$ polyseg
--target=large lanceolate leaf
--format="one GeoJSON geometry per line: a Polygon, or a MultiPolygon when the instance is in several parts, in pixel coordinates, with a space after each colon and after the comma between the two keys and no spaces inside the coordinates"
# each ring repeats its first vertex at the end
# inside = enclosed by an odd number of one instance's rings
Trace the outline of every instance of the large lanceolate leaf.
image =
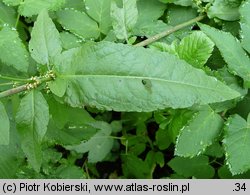
{"type": "Polygon", "coordinates": [[[212,39],[220,51],[225,61],[227,62],[229,69],[233,73],[241,77],[246,81],[250,81],[250,60],[249,58],[242,47],[241,48],[241,43],[234,37],[229,33],[217,30],[217,29],[210,27],[206,25],[201,24],[199,25],[202,31],[206,34],[212,39]]]}
{"type": "Polygon", "coordinates": [[[219,102],[238,97],[239,93],[233,90],[213,77],[207,76],[203,71],[193,68],[183,60],[179,60],[176,56],[148,49],[107,42],[93,43],[87,44],[75,51],[72,62],[67,64],[62,63],[62,68],[58,62],[56,67],[59,71],[56,79],[62,79],[65,84],[61,91],[65,91],[64,100],[73,106],[90,105],[102,109],[121,111],[151,111],[168,107],[179,108],[183,108],[191,106],[195,104],[206,104],[215,102],[219,102]]]}
{"type": "Polygon", "coordinates": [[[250,120],[249,116],[247,123],[243,118],[238,115],[233,115],[228,121],[225,128],[225,136],[223,141],[226,153],[226,157],[227,163],[232,174],[240,174],[250,169],[250,128],[249,124],[250,120]]]}
{"type": "Polygon", "coordinates": [[[112,23],[110,13],[111,0],[85,0],[86,10],[88,14],[89,15],[98,22],[99,26],[100,29],[102,33],[107,34],[110,29],[112,25],[112,23]]]}
{"type": "Polygon", "coordinates": [[[18,70],[22,72],[27,72],[29,64],[28,61],[28,53],[24,45],[18,35],[17,31],[8,27],[4,27],[0,32],[0,60],[5,63],[5,64],[13,67],[18,70]]]}
{"type": "Polygon", "coordinates": [[[207,146],[211,145],[216,138],[220,133],[221,129],[223,125],[223,121],[221,117],[213,111],[210,107],[207,107],[196,113],[192,119],[186,126],[182,128],[178,137],[176,144],[175,154],[179,156],[188,157],[192,157],[196,155],[198,155],[202,152],[207,148],[207,146]]]}
{"type": "Polygon", "coordinates": [[[197,31],[186,37],[182,39],[182,40],[179,45],[176,49],[178,56],[186,61],[190,64],[198,68],[202,68],[210,56],[213,50],[214,44],[205,34],[199,31],[197,31]]]}
{"type": "Polygon", "coordinates": [[[9,136],[10,124],[8,116],[5,110],[4,106],[0,101],[0,125],[1,123],[0,128],[0,145],[8,145],[9,143],[9,136]]]}
{"type": "Polygon", "coordinates": [[[16,117],[17,126],[19,135],[20,135],[22,148],[27,157],[29,162],[35,170],[39,171],[40,166],[42,161],[41,144],[43,138],[47,130],[47,126],[49,121],[49,111],[47,103],[40,91],[32,90],[22,99],[16,117]]]}
{"type": "Polygon", "coordinates": [[[100,34],[100,30],[98,27],[97,23],[86,14],[83,12],[78,11],[76,10],[68,9],[66,10],[62,10],[57,12],[58,21],[65,29],[70,31],[75,34],[83,38],[84,39],[94,39],[98,38],[100,34]]]}
{"type": "Polygon", "coordinates": [[[241,30],[242,44],[245,49],[250,53],[250,16],[249,12],[250,8],[250,2],[248,1],[247,1],[241,6],[240,10],[241,18],[241,30]]]}
{"type": "Polygon", "coordinates": [[[54,57],[61,53],[62,48],[61,46],[60,35],[51,19],[50,19],[48,14],[47,11],[43,10],[39,15],[36,22],[35,22],[31,35],[31,39],[29,43],[29,48],[31,55],[37,62],[41,64],[45,64],[49,65],[51,61],[53,61],[54,57]]]}
{"type": "Polygon", "coordinates": [[[110,125],[104,122],[94,122],[90,124],[90,125],[95,128],[100,130],[98,132],[87,141],[82,141],[82,143],[78,145],[72,146],[67,146],[66,148],[70,150],[73,150],[79,153],[83,153],[88,152],[88,162],[93,163],[95,163],[104,159],[111,150],[113,146],[113,138],[109,136],[112,132],[112,129],[110,125]]]}
{"type": "Polygon", "coordinates": [[[111,15],[113,22],[113,28],[117,38],[120,39],[124,39],[128,40],[129,37],[133,27],[134,27],[137,21],[138,16],[138,12],[136,4],[136,0],[123,0],[123,8],[119,8],[114,1],[111,4],[111,15]]]}
{"type": "Polygon", "coordinates": [[[65,4],[65,0],[25,0],[20,4],[19,9],[19,13],[24,16],[29,17],[39,14],[41,10],[45,9],[51,11],[55,11],[59,9],[65,4]]]}

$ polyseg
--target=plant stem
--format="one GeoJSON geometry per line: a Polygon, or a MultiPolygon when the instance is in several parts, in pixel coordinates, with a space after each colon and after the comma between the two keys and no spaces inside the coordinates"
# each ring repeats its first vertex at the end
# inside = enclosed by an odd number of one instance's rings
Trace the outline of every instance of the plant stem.
{"type": "Polygon", "coordinates": [[[8,96],[22,92],[26,90],[27,90],[27,84],[14,88],[1,92],[0,93],[0,99],[8,96]]]}
{"type": "Polygon", "coordinates": [[[176,26],[172,28],[155,35],[141,42],[134,45],[135,46],[146,46],[158,40],[175,32],[181,29],[190,25],[199,21],[200,21],[205,18],[205,15],[200,15],[202,16],[199,16],[195,18],[183,23],[176,26]]]}
{"type": "Polygon", "coordinates": [[[29,81],[31,83],[28,83],[24,85],[22,85],[18,87],[14,88],[1,92],[0,93],[0,99],[6,97],[22,92],[27,90],[35,88],[42,84],[42,83],[47,82],[53,80],[53,78],[49,77],[44,77],[46,78],[41,78],[37,79],[37,85],[35,87],[31,87],[30,89],[30,85],[32,86],[33,83],[29,81]]]}

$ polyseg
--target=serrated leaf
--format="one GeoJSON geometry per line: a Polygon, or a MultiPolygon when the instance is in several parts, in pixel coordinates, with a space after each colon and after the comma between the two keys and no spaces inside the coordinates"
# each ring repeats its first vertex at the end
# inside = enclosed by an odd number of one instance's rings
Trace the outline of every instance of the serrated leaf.
{"type": "Polygon", "coordinates": [[[199,24],[200,27],[203,32],[208,35],[216,45],[220,51],[224,59],[227,63],[229,69],[232,73],[241,77],[246,81],[250,81],[250,60],[249,58],[241,46],[241,43],[233,36],[229,33],[221,31],[203,24],[199,24]]]}
{"type": "Polygon", "coordinates": [[[244,2],[240,8],[241,20],[240,26],[241,24],[241,31],[242,45],[250,54],[250,17],[249,13],[250,7],[250,2],[248,1],[244,2]]]}
{"type": "Polygon", "coordinates": [[[194,177],[198,179],[205,179],[211,178],[213,177],[215,172],[212,166],[210,165],[209,164],[209,160],[207,156],[199,156],[189,159],[191,158],[176,157],[172,159],[168,162],[168,165],[178,174],[187,177],[194,177]]]}
{"type": "MultiPolygon", "coordinates": [[[[215,102],[219,102],[238,97],[238,93],[229,88],[213,77],[207,76],[203,71],[193,68],[185,62],[172,55],[148,49],[107,42],[95,43],[86,44],[76,52],[72,60],[72,63],[63,65],[63,69],[58,74],[57,78],[64,78],[68,83],[64,100],[73,106],[78,106],[87,105],[94,106],[100,109],[123,111],[139,111],[148,112],[169,107],[178,108],[183,108],[191,106],[195,104],[206,104],[215,102]]],[[[56,69],[62,69],[59,63],[56,69]]]]}
{"type": "Polygon", "coordinates": [[[47,11],[43,9],[38,16],[31,33],[31,39],[29,43],[29,49],[32,57],[39,63],[44,65],[48,65],[52,63],[54,58],[61,53],[62,49],[61,44],[59,32],[57,30],[53,22],[50,18],[47,11]]]}
{"type": "Polygon", "coordinates": [[[81,46],[82,42],[83,42],[80,38],[73,34],[65,31],[60,33],[60,38],[62,42],[62,47],[66,50],[74,48],[81,46]]]}
{"type": "Polygon", "coordinates": [[[112,1],[111,6],[111,15],[113,22],[113,28],[117,38],[120,39],[124,39],[128,41],[130,34],[133,28],[136,24],[138,16],[138,12],[136,2],[136,0],[122,0],[123,4],[123,8],[119,8],[115,2],[116,1],[112,1]]]}
{"type": "Polygon", "coordinates": [[[19,5],[22,1],[23,0],[3,0],[4,3],[9,6],[15,6],[19,5]]]}
{"type": "Polygon", "coordinates": [[[0,128],[0,145],[8,145],[9,143],[9,137],[10,125],[9,118],[5,110],[4,106],[0,101],[0,125],[1,123],[0,128]]]}
{"type": "Polygon", "coordinates": [[[210,6],[207,13],[208,13],[209,18],[215,18],[215,17],[220,19],[230,21],[234,21],[239,19],[239,6],[241,2],[242,1],[236,0],[229,1],[223,0],[215,0],[212,5],[213,6],[210,6]]]}
{"type": "Polygon", "coordinates": [[[12,29],[9,27],[5,26],[0,32],[0,51],[1,49],[0,56],[0,60],[6,64],[6,65],[11,66],[18,70],[22,72],[27,72],[29,64],[28,59],[28,53],[24,45],[19,37],[17,32],[16,29],[12,29]]]}
{"type": "Polygon", "coordinates": [[[176,49],[176,53],[177,52],[179,57],[195,67],[200,68],[202,68],[205,64],[210,56],[213,50],[214,44],[205,34],[199,31],[195,31],[197,32],[194,32],[190,35],[182,39],[180,43],[176,49]]]}
{"type": "Polygon", "coordinates": [[[110,14],[111,0],[85,0],[86,11],[88,15],[98,22],[100,30],[103,34],[107,34],[111,28],[112,26],[112,22],[110,14]]]}
{"type": "Polygon", "coordinates": [[[225,129],[225,135],[223,140],[223,144],[226,152],[226,157],[227,163],[232,174],[234,175],[243,173],[250,169],[250,128],[248,124],[243,118],[236,114],[231,117],[230,118],[227,122],[225,129]]]}
{"type": "Polygon", "coordinates": [[[88,162],[93,163],[95,163],[103,160],[111,150],[112,149],[114,140],[110,136],[111,132],[112,134],[112,129],[110,125],[104,122],[94,122],[90,124],[90,125],[100,130],[97,133],[87,141],[82,141],[82,143],[78,145],[72,146],[66,146],[66,149],[71,150],[73,150],[79,153],[84,153],[88,152],[88,162]]]}
{"type": "Polygon", "coordinates": [[[83,12],[78,11],[76,10],[68,9],[66,10],[62,10],[57,12],[57,19],[60,24],[67,30],[68,30],[74,34],[84,39],[94,39],[98,38],[100,34],[100,30],[98,27],[97,23],[86,14],[83,12]]]}
{"type": "Polygon", "coordinates": [[[39,171],[42,161],[41,143],[45,134],[47,130],[47,126],[49,121],[49,109],[46,101],[40,91],[32,90],[22,99],[16,117],[17,128],[21,139],[21,145],[24,152],[27,157],[29,162],[33,168],[37,171],[39,171]]]}
{"type": "Polygon", "coordinates": [[[169,3],[173,3],[177,5],[186,6],[191,6],[193,4],[192,0],[159,0],[160,2],[169,3]]]}
{"type": "Polygon", "coordinates": [[[13,26],[15,26],[16,18],[16,11],[11,7],[4,5],[1,1],[0,3],[0,27],[1,25],[5,25],[7,24],[13,26]]]}
{"type": "Polygon", "coordinates": [[[182,128],[176,142],[175,151],[175,155],[186,157],[192,157],[198,155],[202,152],[210,145],[211,145],[218,136],[220,134],[222,126],[223,126],[223,121],[221,117],[210,108],[209,107],[205,107],[197,113],[194,116],[188,123],[187,125],[182,128]]]}
{"type": "Polygon", "coordinates": [[[65,0],[24,0],[20,5],[18,10],[20,14],[27,17],[31,17],[31,16],[39,14],[41,11],[41,10],[45,9],[51,11],[56,11],[62,7],[65,3],[65,0]]]}

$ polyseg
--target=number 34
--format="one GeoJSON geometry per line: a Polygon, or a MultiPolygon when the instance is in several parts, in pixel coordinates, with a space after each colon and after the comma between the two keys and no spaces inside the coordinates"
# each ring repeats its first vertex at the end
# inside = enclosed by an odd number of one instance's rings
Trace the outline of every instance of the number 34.
{"type": "Polygon", "coordinates": [[[235,187],[233,191],[246,191],[246,184],[244,183],[235,183],[235,187]]]}

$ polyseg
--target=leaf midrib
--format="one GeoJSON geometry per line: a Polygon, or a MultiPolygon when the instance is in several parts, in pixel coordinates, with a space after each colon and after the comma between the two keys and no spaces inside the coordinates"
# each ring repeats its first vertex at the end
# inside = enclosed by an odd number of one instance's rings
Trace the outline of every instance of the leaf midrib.
{"type": "MultiPolygon", "coordinates": [[[[134,79],[141,80],[146,79],[153,80],[161,82],[168,82],[177,85],[183,85],[188,86],[194,88],[199,88],[203,90],[210,90],[215,91],[220,93],[222,91],[220,90],[216,90],[215,88],[211,88],[205,87],[198,85],[176,81],[164,79],[151,77],[139,76],[129,76],[111,75],[98,75],[94,74],[96,75],[61,75],[57,77],[64,78],[70,78],[74,79],[76,78],[93,77],[97,77],[116,78],[120,78],[125,79],[123,78],[130,79],[134,79]]],[[[238,94],[237,98],[240,94],[235,91],[235,95],[238,94]]],[[[229,86],[228,88],[230,89],[229,86]]]]}

